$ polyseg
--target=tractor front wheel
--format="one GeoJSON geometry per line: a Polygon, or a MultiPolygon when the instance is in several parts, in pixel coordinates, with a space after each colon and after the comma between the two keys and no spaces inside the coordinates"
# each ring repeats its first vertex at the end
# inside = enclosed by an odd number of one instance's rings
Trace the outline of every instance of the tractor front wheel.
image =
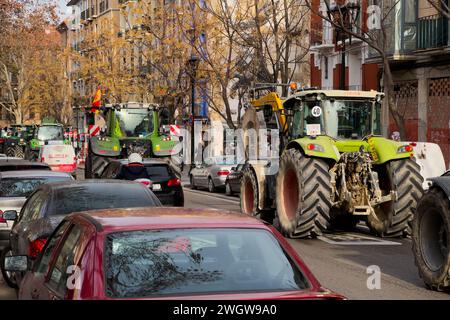
{"type": "Polygon", "coordinates": [[[419,274],[428,288],[439,291],[446,291],[450,290],[450,204],[447,196],[440,190],[436,188],[432,188],[423,197],[419,202],[413,222],[413,232],[412,237],[413,251],[415,258],[415,262],[419,270],[419,274]]]}
{"type": "Polygon", "coordinates": [[[279,171],[277,177],[276,189],[277,199],[276,203],[280,226],[284,234],[292,238],[316,237],[329,228],[330,224],[331,193],[330,176],[327,163],[321,159],[308,157],[302,154],[301,150],[292,149],[288,149],[281,155],[279,171]]]}
{"type": "Polygon", "coordinates": [[[398,160],[387,163],[385,167],[378,171],[380,187],[384,195],[388,195],[391,191],[395,191],[396,195],[394,200],[385,202],[374,208],[374,214],[369,215],[367,219],[367,223],[372,232],[379,236],[386,237],[403,237],[411,235],[411,224],[418,201],[423,193],[422,183],[423,179],[421,175],[419,166],[410,158],[405,160],[398,160]]]}
{"type": "Polygon", "coordinates": [[[85,179],[92,179],[93,175],[93,168],[92,170],[93,164],[93,155],[89,147],[85,161],[85,179]]]}
{"type": "Polygon", "coordinates": [[[259,197],[258,190],[257,178],[252,169],[247,167],[243,171],[243,175],[241,180],[240,201],[241,212],[251,216],[255,216],[259,215],[260,211],[258,207],[258,201],[259,197]]]}

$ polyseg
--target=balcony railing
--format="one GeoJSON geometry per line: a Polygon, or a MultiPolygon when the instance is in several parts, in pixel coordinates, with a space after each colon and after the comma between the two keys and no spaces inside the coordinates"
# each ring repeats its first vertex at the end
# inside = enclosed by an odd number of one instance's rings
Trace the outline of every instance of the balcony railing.
{"type": "Polygon", "coordinates": [[[448,45],[448,19],[439,15],[431,15],[433,16],[422,17],[417,20],[417,49],[419,50],[435,48],[444,46],[448,45]]]}

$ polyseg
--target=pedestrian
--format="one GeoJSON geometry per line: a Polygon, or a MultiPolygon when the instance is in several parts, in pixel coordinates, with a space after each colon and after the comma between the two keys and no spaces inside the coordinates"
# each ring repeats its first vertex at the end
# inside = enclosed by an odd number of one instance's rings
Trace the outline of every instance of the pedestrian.
{"type": "Polygon", "coordinates": [[[127,180],[146,179],[150,179],[150,178],[144,165],[143,160],[141,155],[137,153],[131,153],[128,158],[128,163],[125,167],[124,165],[116,178],[121,179],[127,180]]]}

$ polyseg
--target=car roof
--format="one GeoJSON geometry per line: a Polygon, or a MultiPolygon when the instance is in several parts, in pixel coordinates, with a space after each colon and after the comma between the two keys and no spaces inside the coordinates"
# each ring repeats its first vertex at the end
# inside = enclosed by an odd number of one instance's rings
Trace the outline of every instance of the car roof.
{"type": "Polygon", "coordinates": [[[0,167],[3,166],[13,166],[18,165],[16,166],[25,165],[29,165],[45,167],[49,167],[47,164],[39,162],[34,162],[26,160],[20,159],[10,159],[0,158],[0,167]]]}
{"type": "MultiPolygon", "coordinates": [[[[87,187],[92,186],[97,184],[100,185],[105,184],[112,185],[116,184],[122,186],[126,184],[130,184],[130,183],[139,185],[139,183],[126,180],[100,179],[89,179],[85,180],[76,180],[57,182],[53,182],[41,185],[37,188],[42,189],[60,189],[76,187],[76,188],[83,187],[87,187]]],[[[100,188],[102,186],[97,186],[100,188]]]]}
{"type": "Polygon", "coordinates": [[[215,228],[219,227],[230,228],[239,228],[268,229],[265,223],[253,217],[230,211],[206,208],[202,209],[194,208],[156,207],[146,207],[144,208],[135,208],[105,209],[74,213],[70,217],[82,216],[96,226],[97,230],[103,230],[106,232],[129,231],[134,230],[188,228],[215,228]]]}
{"type": "Polygon", "coordinates": [[[63,172],[59,172],[48,170],[12,170],[14,171],[10,171],[0,172],[0,179],[2,178],[19,177],[70,177],[71,175],[67,173],[63,172]]]}

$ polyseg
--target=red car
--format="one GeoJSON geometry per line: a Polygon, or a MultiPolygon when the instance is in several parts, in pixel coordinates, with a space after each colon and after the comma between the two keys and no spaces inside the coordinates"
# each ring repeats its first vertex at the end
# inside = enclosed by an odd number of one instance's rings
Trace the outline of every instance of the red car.
{"type": "Polygon", "coordinates": [[[213,300],[236,299],[344,299],[344,297],[321,286],[293,249],[273,227],[253,218],[244,215],[210,209],[160,208],[109,209],[71,214],[64,219],[47,242],[42,252],[29,271],[27,256],[8,256],[5,261],[7,269],[14,272],[27,271],[21,284],[18,295],[20,299],[206,299],[213,300]]]}

